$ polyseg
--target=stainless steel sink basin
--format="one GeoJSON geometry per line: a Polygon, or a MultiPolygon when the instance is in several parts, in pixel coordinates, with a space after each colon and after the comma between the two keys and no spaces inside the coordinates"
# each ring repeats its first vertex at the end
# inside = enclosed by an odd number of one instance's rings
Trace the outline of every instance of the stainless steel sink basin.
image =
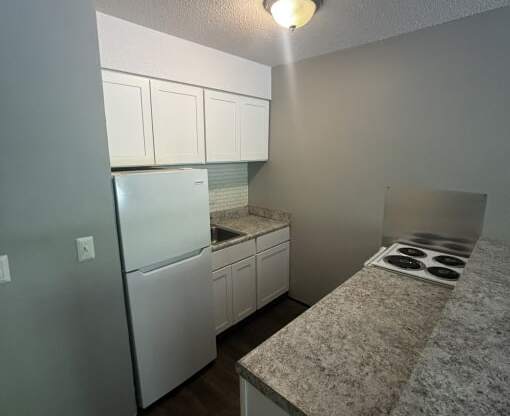
{"type": "Polygon", "coordinates": [[[211,225],[211,244],[217,244],[236,238],[243,236],[244,234],[222,227],[214,225],[211,225]]]}

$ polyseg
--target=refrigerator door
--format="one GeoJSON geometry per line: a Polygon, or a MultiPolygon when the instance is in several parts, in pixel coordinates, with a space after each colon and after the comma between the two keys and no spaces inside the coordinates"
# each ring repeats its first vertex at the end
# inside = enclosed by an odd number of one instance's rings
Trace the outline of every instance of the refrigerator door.
{"type": "Polygon", "coordinates": [[[131,329],[136,359],[138,400],[141,406],[146,407],[183,382],[210,362],[216,358],[216,349],[214,323],[210,248],[205,248],[198,255],[146,273],[135,271],[126,275],[129,308],[131,317],[131,329]]]}
{"type": "Polygon", "coordinates": [[[114,181],[120,238],[123,257],[124,272],[128,272],[171,261],[210,245],[209,199],[207,173],[206,169],[184,169],[182,170],[161,170],[114,174],[114,181]]]}

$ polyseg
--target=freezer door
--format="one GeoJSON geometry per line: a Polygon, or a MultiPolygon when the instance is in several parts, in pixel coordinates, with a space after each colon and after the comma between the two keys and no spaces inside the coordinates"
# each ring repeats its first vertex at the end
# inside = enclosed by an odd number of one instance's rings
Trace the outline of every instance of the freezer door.
{"type": "Polygon", "coordinates": [[[186,170],[169,170],[114,174],[114,181],[119,229],[123,259],[124,271],[128,272],[175,259],[210,245],[209,201],[207,173],[206,169],[188,169],[186,170]]]}
{"type": "Polygon", "coordinates": [[[136,271],[126,275],[131,327],[137,373],[137,391],[140,405],[145,408],[183,382],[210,362],[216,358],[216,347],[214,322],[210,248],[206,248],[198,255],[147,273],[136,271]]]}

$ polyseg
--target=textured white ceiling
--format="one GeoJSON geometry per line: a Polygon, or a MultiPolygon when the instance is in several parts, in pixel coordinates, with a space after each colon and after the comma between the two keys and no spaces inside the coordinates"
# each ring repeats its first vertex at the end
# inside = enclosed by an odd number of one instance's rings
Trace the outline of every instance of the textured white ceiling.
{"type": "Polygon", "coordinates": [[[325,0],[324,5],[308,25],[291,33],[276,24],[262,6],[262,0],[95,0],[97,10],[151,28],[265,64],[273,66],[360,45],[500,7],[510,5],[510,0],[325,0]]]}

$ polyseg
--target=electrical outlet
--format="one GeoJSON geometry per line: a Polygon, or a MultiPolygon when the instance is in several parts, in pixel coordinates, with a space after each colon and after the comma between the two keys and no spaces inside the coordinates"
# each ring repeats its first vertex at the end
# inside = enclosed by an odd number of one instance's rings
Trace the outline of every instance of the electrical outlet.
{"type": "Polygon", "coordinates": [[[76,245],[78,260],[80,262],[91,260],[95,258],[95,254],[94,241],[92,236],[87,236],[89,237],[84,237],[76,239],[76,245]]]}
{"type": "Polygon", "coordinates": [[[5,283],[7,283],[11,282],[10,270],[9,267],[8,256],[6,255],[0,255],[0,284],[5,283]]]}

